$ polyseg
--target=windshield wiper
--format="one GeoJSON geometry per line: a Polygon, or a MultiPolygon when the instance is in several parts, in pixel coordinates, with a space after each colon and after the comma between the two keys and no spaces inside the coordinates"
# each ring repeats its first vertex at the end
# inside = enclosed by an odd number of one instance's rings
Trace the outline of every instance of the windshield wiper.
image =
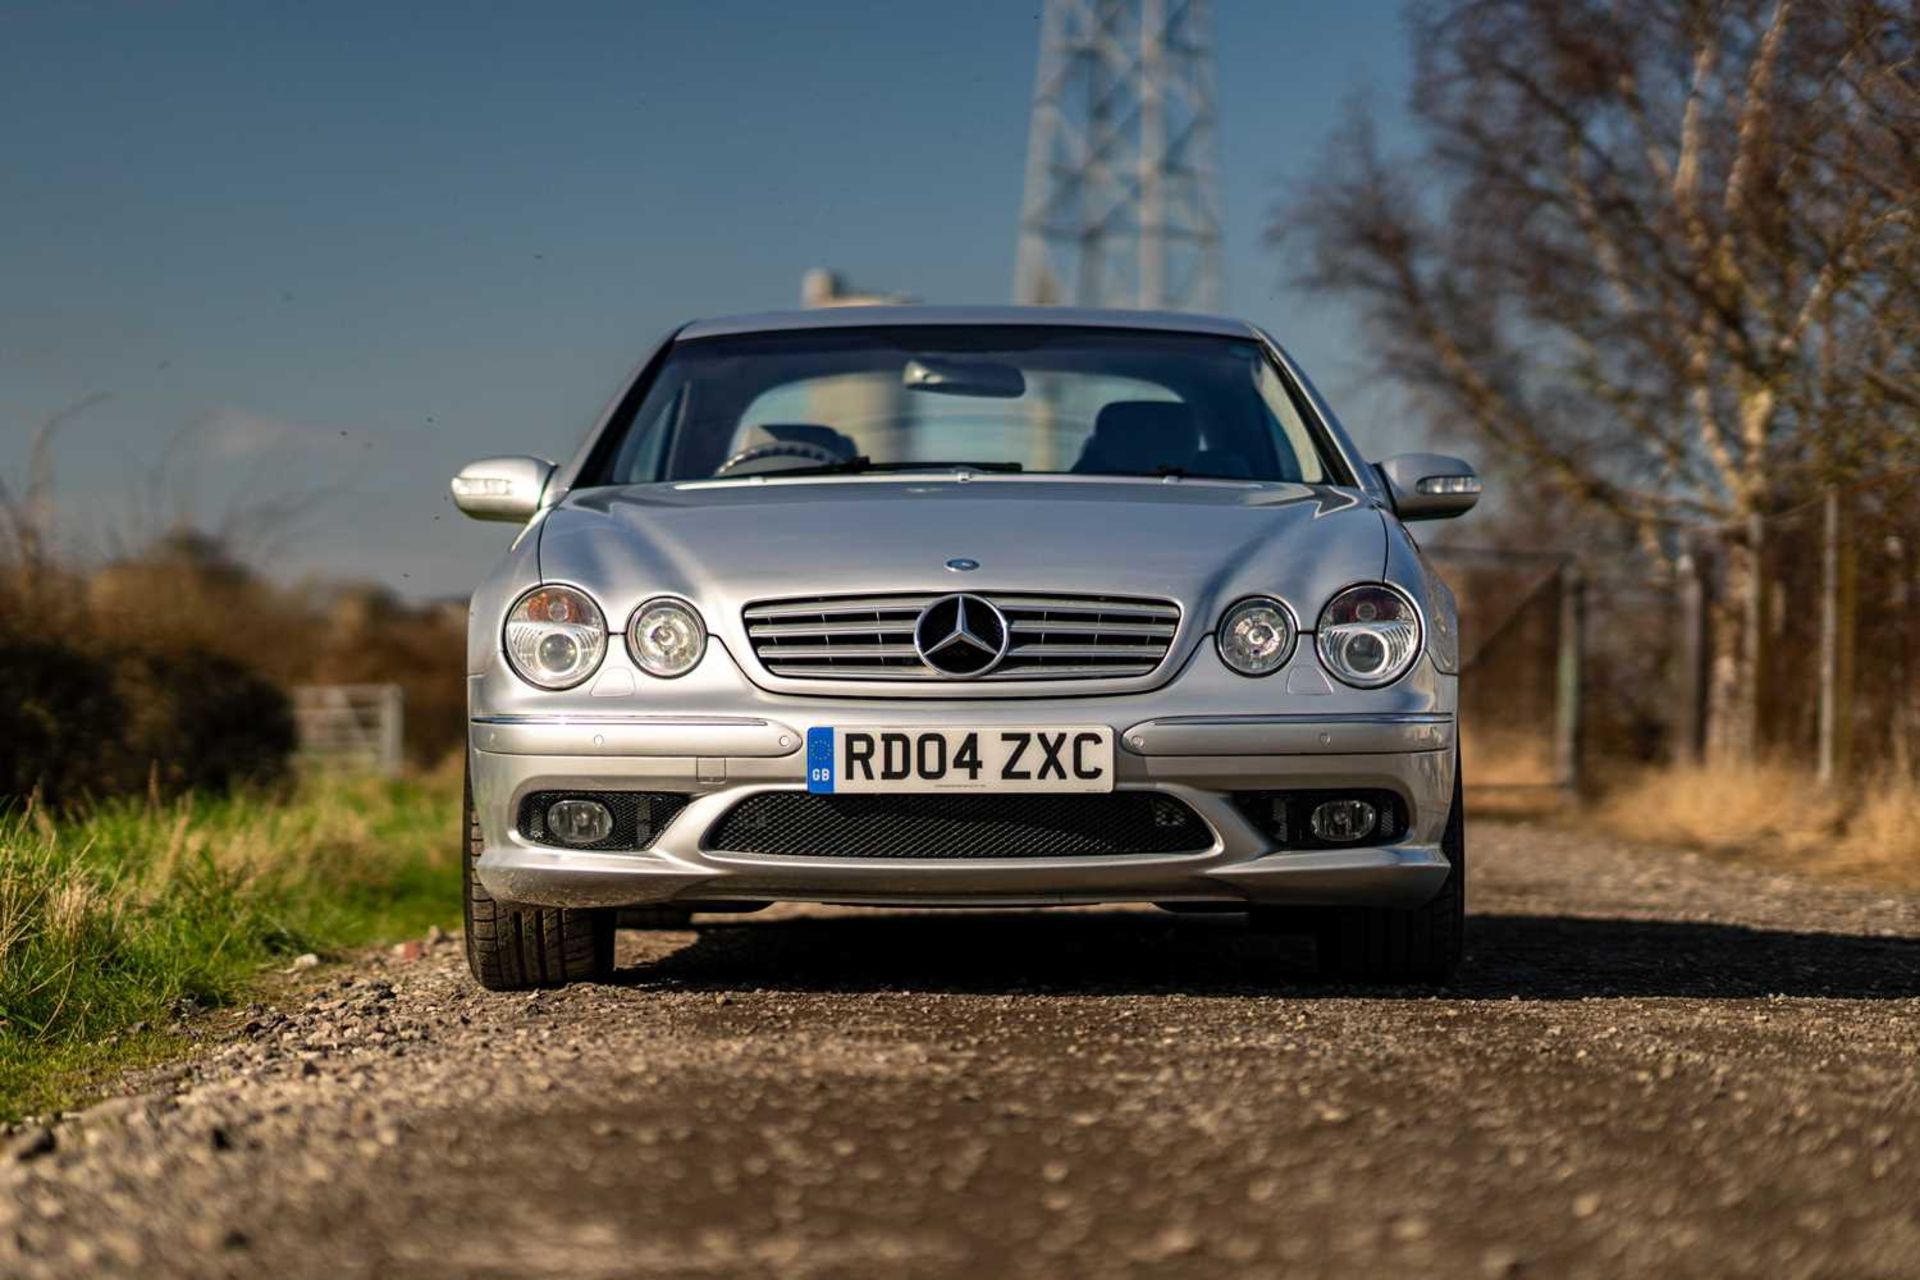
{"type": "Polygon", "coordinates": [[[1079,473],[1084,475],[1107,476],[1125,478],[1210,478],[1197,475],[1183,466],[1171,464],[1160,464],[1149,470],[1110,470],[1104,469],[1079,473]]]}
{"type": "Polygon", "coordinates": [[[1016,473],[1022,471],[1023,464],[1011,461],[931,461],[909,460],[876,462],[865,456],[857,456],[838,462],[786,469],[765,474],[780,476],[918,471],[971,470],[1000,473],[1016,473]]]}

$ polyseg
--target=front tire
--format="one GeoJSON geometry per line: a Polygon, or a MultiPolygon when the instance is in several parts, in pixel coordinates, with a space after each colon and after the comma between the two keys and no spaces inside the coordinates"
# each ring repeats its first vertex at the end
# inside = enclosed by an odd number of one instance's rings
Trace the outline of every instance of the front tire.
{"type": "Polygon", "coordinates": [[[482,838],[474,808],[470,773],[463,788],[466,841],[463,869],[466,955],[473,975],[484,987],[501,992],[563,986],[570,982],[603,980],[613,972],[615,913],[609,909],[575,910],[521,904],[493,897],[475,876],[474,865],[482,850],[482,838]]]}
{"type": "Polygon", "coordinates": [[[1453,798],[1441,845],[1451,867],[1447,879],[1432,900],[1418,908],[1342,907],[1257,913],[1256,921],[1286,932],[1288,925],[1302,925],[1315,939],[1318,974],[1331,980],[1394,983],[1440,983],[1452,976],[1463,959],[1467,871],[1462,775],[1456,756],[1453,798]]]}

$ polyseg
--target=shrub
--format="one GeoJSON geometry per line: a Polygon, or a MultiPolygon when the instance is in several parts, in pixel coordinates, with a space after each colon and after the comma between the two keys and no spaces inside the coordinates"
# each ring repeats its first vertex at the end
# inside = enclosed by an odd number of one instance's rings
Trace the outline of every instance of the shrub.
{"type": "Polygon", "coordinates": [[[132,651],[116,655],[113,664],[116,690],[125,708],[126,735],[122,752],[123,772],[112,790],[127,791],[149,784],[168,795],[194,789],[224,792],[236,785],[266,783],[282,778],[295,745],[295,729],[287,695],[259,674],[225,656],[205,652],[159,653],[132,651]]]}
{"type": "Polygon", "coordinates": [[[226,657],[202,652],[162,653],[131,651],[97,655],[42,639],[0,636],[0,669],[10,689],[0,701],[0,802],[19,802],[37,794],[44,804],[65,808],[81,800],[149,791],[170,795],[194,789],[224,792],[237,785],[269,782],[284,776],[296,735],[286,694],[256,673],[226,657]]]}
{"type": "Polygon", "coordinates": [[[63,803],[114,788],[121,770],[120,757],[125,741],[125,707],[115,691],[111,666],[97,658],[66,646],[40,639],[0,634],[0,669],[7,687],[0,695],[0,802],[19,801],[38,792],[48,801],[63,803]]]}
{"type": "Polygon", "coordinates": [[[411,605],[375,587],[308,583],[288,587],[251,569],[216,538],[180,529],[94,568],[50,554],[43,536],[8,544],[4,490],[0,490],[0,677],[25,694],[18,705],[0,706],[0,803],[35,793],[62,807],[84,797],[210,789],[277,780],[285,773],[296,735],[285,689],[306,684],[397,682],[405,693],[405,747],[414,765],[430,766],[464,744],[465,613],[457,604],[411,605]]]}

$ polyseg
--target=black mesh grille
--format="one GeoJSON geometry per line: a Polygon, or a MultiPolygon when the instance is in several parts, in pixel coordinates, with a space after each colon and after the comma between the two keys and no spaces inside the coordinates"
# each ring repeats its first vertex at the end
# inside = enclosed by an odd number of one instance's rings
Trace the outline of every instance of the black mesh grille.
{"type": "Polygon", "coordinates": [[[888,859],[997,859],[1195,852],[1211,846],[1213,833],[1194,811],[1178,799],[1156,793],[1135,791],[1104,794],[969,795],[822,795],[799,792],[769,792],[747,798],[728,812],[709,836],[709,845],[718,850],[753,854],[888,859]]]}
{"type": "Polygon", "coordinates": [[[689,796],[669,793],[628,792],[541,791],[525,795],[519,807],[518,830],[529,840],[557,847],[593,850],[638,850],[650,847],[660,832],[688,802],[689,796]],[[597,801],[607,806],[614,816],[613,831],[606,840],[587,845],[569,845],[552,838],[546,827],[546,812],[553,803],[565,799],[585,799],[597,801]]]}

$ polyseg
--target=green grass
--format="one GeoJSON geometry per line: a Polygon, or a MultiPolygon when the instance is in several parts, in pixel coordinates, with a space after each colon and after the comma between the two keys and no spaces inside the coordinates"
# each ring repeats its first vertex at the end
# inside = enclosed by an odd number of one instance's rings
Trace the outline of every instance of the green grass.
{"type": "Polygon", "coordinates": [[[452,925],[459,913],[458,792],[444,781],[335,780],[310,781],[291,797],[189,798],[163,805],[119,801],[67,820],[26,811],[0,817],[0,1120],[70,1104],[119,1069],[165,1057],[180,1045],[163,1031],[181,1012],[226,1004],[254,988],[266,967],[306,951],[323,952],[422,934],[432,924],[452,925]]]}

